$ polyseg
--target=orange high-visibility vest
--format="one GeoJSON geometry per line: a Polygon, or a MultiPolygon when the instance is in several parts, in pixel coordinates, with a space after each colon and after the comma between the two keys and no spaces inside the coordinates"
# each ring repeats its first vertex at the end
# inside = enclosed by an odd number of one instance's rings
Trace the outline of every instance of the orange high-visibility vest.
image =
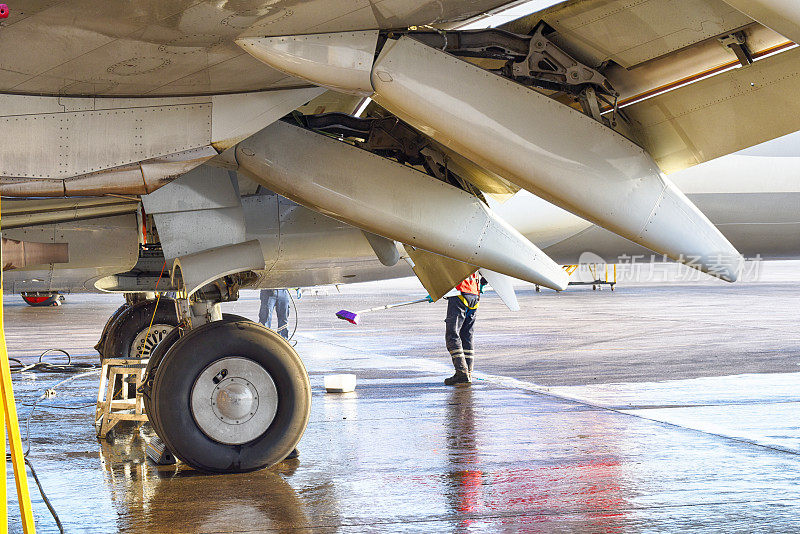
{"type": "Polygon", "coordinates": [[[480,294],[479,285],[479,278],[477,274],[478,273],[474,273],[459,284],[455,289],[463,293],[478,295],[480,294]]]}

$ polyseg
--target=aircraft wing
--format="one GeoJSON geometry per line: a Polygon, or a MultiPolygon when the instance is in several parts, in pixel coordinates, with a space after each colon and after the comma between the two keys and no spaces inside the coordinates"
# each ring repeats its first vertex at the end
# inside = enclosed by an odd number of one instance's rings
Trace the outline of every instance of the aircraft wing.
{"type": "MultiPolygon", "coordinates": [[[[532,3],[544,8],[495,30],[486,22],[510,7],[516,11],[529,2],[494,0],[331,0],[252,2],[107,1],[84,0],[66,3],[15,1],[0,28],[0,125],[6,137],[0,151],[0,194],[25,198],[149,194],[206,163],[241,172],[293,201],[370,233],[458,261],[560,289],[567,283],[558,266],[488,207],[485,196],[507,197],[522,188],[628,239],[726,280],[736,280],[739,253],[665,175],[678,170],[800,129],[800,104],[793,96],[800,89],[797,9],[785,0],[582,0],[532,3]],[[350,115],[366,96],[375,101],[367,118],[350,115]]],[[[215,243],[213,236],[192,235],[194,241],[215,243]]]]}

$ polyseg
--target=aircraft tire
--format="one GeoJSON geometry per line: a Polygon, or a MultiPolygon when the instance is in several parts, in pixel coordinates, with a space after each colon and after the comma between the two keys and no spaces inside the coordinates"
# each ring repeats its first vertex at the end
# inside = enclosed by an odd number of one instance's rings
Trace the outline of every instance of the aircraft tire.
{"type": "Polygon", "coordinates": [[[99,340],[94,347],[101,356],[104,352],[104,345],[107,339],[112,326],[117,319],[124,311],[132,306],[126,302],[117,309],[109,318],[105,324],[99,340]]]}
{"type": "Polygon", "coordinates": [[[105,341],[102,346],[101,359],[116,358],[148,358],[153,350],[158,344],[179,322],[175,307],[174,300],[167,298],[161,298],[156,309],[156,300],[143,301],[130,306],[121,312],[109,328],[105,341]]]}
{"type": "MultiPolygon", "coordinates": [[[[180,338],[183,334],[182,328],[175,328],[164,337],[151,352],[145,372],[144,379],[143,401],[145,406],[145,412],[148,416],[150,423],[157,435],[161,435],[156,418],[151,416],[152,410],[152,390],[155,374],[161,362],[169,350],[180,338]]],[[[222,313],[222,321],[234,322],[237,321],[247,321],[248,319],[239,315],[222,313]]]]}
{"type": "Polygon", "coordinates": [[[148,416],[148,421],[155,432],[159,437],[163,436],[156,416],[157,412],[153,406],[153,390],[154,378],[160,363],[169,350],[180,338],[182,334],[181,328],[176,328],[165,336],[159,344],[153,349],[145,371],[143,383],[144,384],[142,397],[144,405],[145,412],[148,416]]]}
{"type": "Polygon", "coordinates": [[[156,420],[154,427],[170,451],[187,464],[199,470],[223,473],[252,471],[272,465],[284,459],[296,446],[305,431],[311,407],[311,388],[306,370],[299,356],[289,344],[277,334],[252,321],[217,321],[200,327],[184,335],[170,348],[158,367],[153,381],[150,418],[156,420]]]}

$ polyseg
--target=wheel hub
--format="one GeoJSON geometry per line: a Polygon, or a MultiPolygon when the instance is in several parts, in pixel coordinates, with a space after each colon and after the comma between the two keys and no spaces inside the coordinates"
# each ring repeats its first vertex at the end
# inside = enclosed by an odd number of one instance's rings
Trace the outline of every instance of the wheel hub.
{"type": "Polygon", "coordinates": [[[131,344],[129,358],[134,359],[146,359],[150,357],[154,349],[163,339],[168,334],[175,328],[175,326],[166,324],[154,324],[150,327],[144,329],[138,333],[131,344]]]}
{"type": "Polygon", "coordinates": [[[217,386],[212,394],[211,404],[214,412],[220,420],[229,424],[237,424],[244,423],[254,415],[258,407],[258,395],[254,386],[244,379],[236,378],[226,378],[217,386]]]}
{"type": "Polygon", "coordinates": [[[240,357],[226,357],[211,363],[199,374],[193,386],[191,396],[191,407],[193,416],[200,429],[210,438],[225,444],[243,444],[257,438],[265,432],[274,419],[277,412],[278,398],[277,389],[269,373],[258,363],[248,358],[240,357]]]}

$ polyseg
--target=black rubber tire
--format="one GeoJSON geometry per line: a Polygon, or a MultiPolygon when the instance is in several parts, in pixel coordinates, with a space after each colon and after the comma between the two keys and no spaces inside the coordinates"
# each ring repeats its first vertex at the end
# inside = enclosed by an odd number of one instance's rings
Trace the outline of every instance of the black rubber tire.
{"type": "Polygon", "coordinates": [[[57,293],[54,293],[45,299],[40,295],[36,295],[30,296],[26,293],[22,293],[21,296],[24,302],[30,306],[35,307],[41,307],[52,306],[60,302],[59,297],[61,296],[57,293]]]}
{"type": "Polygon", "coordinates": [[[142,396],[145,412],[152,428],[159,437],[163,436],[153,406],[153,387],[155,375],[161,361],[172,346],[179,340],[183,333],[181,327],[175,329],[165,336],[162,340],[153,350],[147,366],[144,377],[144,386],[142,396]]]}
{"type": "Polygon", "coordinates": [[[217,321],[198,328],[186,334],[174,344],[158,367],[153,383],[151,406],[151,417],[157,421],[154,427],[160,430],[160,436],[170,451],[187,464],[202,471],[226,473],[251,471],[269,466],[281,461],[296,447],[307,426],[311,404],[311,388],[306,370],[299,356],[281,336],[250,320],[233,322],[217,321]],[[278,392],[278,406],[275,418],[265,432],[250,442],[237,445],[226,445],[209,438],[197,425],[191,412],[190,397],[196,377],[212,362],[228,356],[248,357],[262,365],[273,379],[278,392]]]}
{"type": "MultiPolygon", "coordinates": [[[[153,350],[149,359],[144,376],[144,383],[145,385],[142,396],[145,408],[145,413],[148,414],[148,419],[157,435],[161,438],[161,432],[155,417],[151,416],[152,404],[152,389],[155,375],[158,368],[164,357],[169,350],[180,338],[184,332],[181,328],[176,328],[166,335],[162,340],[153,350]]],[[[248,321],[247,318],[234,314],[222,313],[222,321],[232,322],[241,321],[248,321]]]]}
{"type": "Polygon", "coordinates": [[[128,358],[132,343],[141,330],[148,327],[152,320],[153,324],[166,324],[177,326],[179,322],[174,300],[161,297],[156,311],[156,300],[144,301],[133,305],[119,315],[110,328],[102,348],[101,359],[116,358],[128,358]],[[152,317],[155,310],[155,318],[152,317]]]}
{"type": "Polygon", "coordinates": [[[101,359],[104,352],[104,346],[110,332],[114,324],[121,314],[131,306],[126,302],[117,309],[109,318],[105,324],[99,340],[94,347],[101,356],[101,359]]]}

